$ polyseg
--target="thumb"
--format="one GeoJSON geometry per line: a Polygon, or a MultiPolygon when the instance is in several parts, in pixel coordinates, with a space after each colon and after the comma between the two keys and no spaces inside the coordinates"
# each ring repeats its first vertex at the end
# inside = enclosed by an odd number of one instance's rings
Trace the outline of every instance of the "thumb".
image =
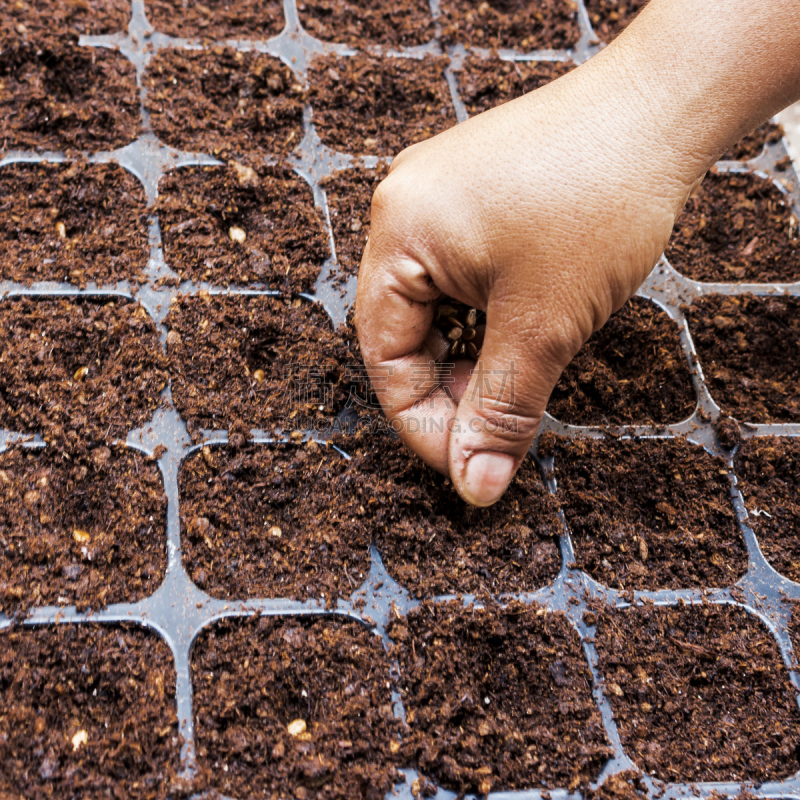
{"type": "Polygon", "coordinates": [[[487,327],[480,358],[472,371],[470,381],[459,403],[449,441],[449,467],[453,484],[463,499],[476,506],[489,506],[501,497],[531,446],[544,413],[551,392],[561,373],[581,344],[580,336],[563,335],[551,317],[537,322],[535,313],[523,314],[490,301],[487,311],[487,327]]]}

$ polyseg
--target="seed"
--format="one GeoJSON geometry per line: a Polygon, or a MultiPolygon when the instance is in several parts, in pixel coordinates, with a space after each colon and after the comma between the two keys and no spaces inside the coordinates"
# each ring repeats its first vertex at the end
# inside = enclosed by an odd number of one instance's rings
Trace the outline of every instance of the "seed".
{"type": "Polygon", "coordinates": [[[476,325],[477,321],[477,309],[472,308],[467,312],[466,319],[467,326],[472,328],[476,325]]]}
{"type": "Polygon", "coordinates": [[[472,359],[477,361],[479,356],[479,352],[476,346],[471,342],[466,343],[466,354],[472,359]]]}
{"type": "Polygon", "coordinates": [[[452,328],[451,328],[446,337],[452,341],[458,341],[461,337],[463,328],[457,326],[452,328]]]}
{"type": "Polygon", "coordinates": [[[450,305],[444,304],[437,307],[436,318],[438,320],[444,317],[454,316],[457,313],[455,308],[450,305]]]}
{"type": "Polygon", "coordinates": [[[610,692],[617,696],[623,696],[623,691],[621,687],[616,683],[612,682],[608,684],[610,692]]]}
{"type": "Polygon", "coordinates": [[[360,220],[354,218],[350,225],[350,231],[356,233],[360,232],[363,226],[360,220]]]}
{"type": "Polygon", "coordinates": [[[80,367],[75,371],[73,376],[74,380],[78,381],[82,380],[87,376],[89,369],[85,367],[80,367]]]}
{"type": "Polygon", "coordinates": [[[88,544],[91,540],[91,536],[87,531],[80,529],[73,529],[73,538],[77,543],[84,544],[88,544]]]}
{"type": "Polygon", "coordinates": [[[296,737],[306,732],[307,727],[306,722],[302,719],[296,719],[290,723],[287,727],[287,731],[291,736],[296,737]]]}
{"type": "Polygon", "coordinates": [[[235,161],[231,161],[230,164],[236,175],[237,180],[240,185],[245,185],[257,183],[258,179],[257,173],[250,167],[235,161]]]}
{"type": "Polygon", "coordinates": [[[239,244],[243,244],[246,240],[247,236],[245,231],[241,228],[237,226],[232,226],[229,230],[229,236],[231,240],[239,244]]]}
{"type": "Polygon", "coordinates": [[[282,538],[282,531],[280,527],[276,526],[271,526],[268,532],[271,537],[278,538],[282,538]]]}
{"type": "Polygon", "coordinates": [[[258,369],[253,373],[253,377],[256,382],[260,384],[265,380],[265,374],[262,369],[258,369]]]}
{"type": "Polygon", "coordinates": [[[640,556],[642,561],[646,561],[648,557],[648,547],[644,539],[639,538],[639,550],[640,556]]]}
{"type": "Polygon", "coordinates": [[[401,747],[400,743],[396,741],[391,741],[389,746],[391,754],[397,754],[399,751],[401,747]]]}
{"type": "Polygon", "coordinates": [[[72,741],[73,751],[77,751],[82,745],[88,744],[88,733],[84,730],[80,730],[72,737],[72,741]]]}
{"type": "Polygon", "coordinates": [[[369,137],[364,139],[364,147],[367,149],[371,149],[377,146],[377,139],[369,137]]]}
{"type": "Polygon", "coordinates": [[[166,340],[168,347],[172,348],[177,346],[181,344],[181,337],[179,333],[174,330],[170,330],[167,334],[166,340]]]}
{"type": "Polygon", "coordinates": [[[64,222],[60,221],[56,223],[56,230],[59,238],[64,239],[66,238],[66,227],[64,222]]]}
{"type": "Polygon", "coordinates": [[[472,341],[476,337],[476,332],[474,328],[465,328],[462,334],[462,340],[466,342],[472,341]]]}

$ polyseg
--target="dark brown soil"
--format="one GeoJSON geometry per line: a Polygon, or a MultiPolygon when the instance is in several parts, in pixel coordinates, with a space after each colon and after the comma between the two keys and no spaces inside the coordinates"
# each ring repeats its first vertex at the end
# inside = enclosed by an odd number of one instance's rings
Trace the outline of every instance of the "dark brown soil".
{"type": "Polygon", "coordinates": [[[780,141],[784,134],[783,128],[778,124],[767,122],[746,136],[724,154],[721,158],[725,160],[740,160],[744,161],[756,158],[761,154],[766,144],[774,144],[780,141]]]}
{"type": "Polygon", "coordinates": [[[449,480],[432,470],[391,437],[364,436],[340,445],[354,457],[353,468],[363,476],[358,488],[360,501],[369,511],[376,544],[388,572],[415,597],[461,592],[497,594],[535,590],[552,581],[557,574],[561,563],[558,540],[563,531],[555,502],[543,485],[537,465],[530,459],[525,461],[510,488],[496,505],[482,509],[471,507],[458,497],[449,480]]]}
{"type": "Polygon", "coordinates": [[[330,254],[322,213],[314,207],[313,193],[307,183],[288,168],[259,166],[257,170],[237,162],[225,167],[188,167],[168,173],[160,183],[157,210],[161,224],[167,264],[185,280],[208,281],[224,285],[256,283],[289,292],[312,291],[323,262],[330,254]],[[244,242],[234,240],[244,236],[244,242]]]}
{"type": "Polygon", "coordinates": [[[344,42],[353,47],[362,48],[366,45],[383,45],[395,48],[419,45],[431,40],[435,33],[429,0],[403,0],[382,6],[368,0],[298,0],[297,6],[301,24],[312,35],[324,41],[344,42]]]}
{"type": "Polygon", "coordinates": [[[679,439],[612,440],[583,439],[571,442],[562,439],[555,463],[558,497],[571,530],[577,567],[611,588],[645,590],[732,586],[748,569],[748,556],[730,498],[730,486],[724,461],[710,456],[703,448],[679,439]]]}
{"type": "Polygon", "coordinates": [[[431,137],[457,123],[450,93],[443,71],[448,62],[447,58],[428,55],[422,59],[404,58],[381,58],[360,54],[352,57],[324,56],[313,59],[309,71],[309,98],[313,108],[313,120],[317,133],[324,144],[339,151],[356,154],[390,156],[410,145],[431,137]]]}
{"type": "Polygon", "coordinates": [[[745,441],[735,455],[734,466],[742,496],[749,515],[748,524],[757,536],[762,553],[776,570],[795,582],[800,582],[800,438],[759,437],[745,441]]]}
{"type": "Polygon", "coordinates": [[[325,191],[327,199],[334,238],[338,268],[334,277],[334,284],[343,287],[349,277],[358,273],[363,250],[369,234],[370,226],[372,196],[376,187],[389,171],[383,164],[374,169],[363,169],[359,168],[337,172],[321,181],[321,185],[325,191]]]}
{"type": "Polygon", "coordinates": [[[68,0],[0,0],[0,33],[4,38],[10,35],[21,39],[44,34],[78,34],[99,35],[126,32],[131,15],[130,4],[124,0],[81,0],[77,2],[68,0]]]}
{"type": "Polygon", "coordinates": [[[306,92],[285,64],[274,57],[253,51],[244,53],[222,46],[215,46],[211,50],[195,51],[172,49],[161,50],[154,56],[143,79],[148,92],[145,105],[151,116],[153,129],[162,141],[175,148],[226,157],[238,155],[260,160],[268,154],[286,154],[298,146],[303,136],[303,107],[306,92]]]}
{"type": "Polygon", "coordinates": [[[576,425],[675,424],[689,417],[695,409],[696,398],[687,361],[680,343],[678,328],[665,312],[648,300],[633,298],[591,337],[564,372],[553,392],[547,410],[551,415],[563,422],[576,425]]]}
{"type": "Polygon", "coordinates": [[[148,20],[158,31],[172,36],[186,38],[197,37],[214,40],[233,39],[255,39],[264,40],[279,34],[284,26],[283,3],[279,0],[207,0],[203,3],[196,3],[189,0],[145,0],[145,10],[148,20]]]}
{"type": "Polygon", "coordinates": [[[486,60],[472,55],[465,58],[462,69],[456,73],[461,99],[470,115],[474,115],[519,97],[537,89],[566,74],[576,66],[571,62],[509,62],[494,55],[486,60]]]}
{"type": "Polygon", "coordinates": [[[647,4],[648,0],[584,0],[593,31],[601,41],[609,42],[617,36],[636,16],[643,7],[647,4]]]}
{"type": "Polygon", "coordinates": [[[34,41],[21,40],[7,42],[0,50],[0,154],[14,149],[84,151],[111,150],[128,144],[139,135],[141,126],[135,68],[120,52],[105,48],[79,47],[74,39],[41,38],[34,41]]]}
{"type": "Polygon", "coordinates": [[[665,255],[676,270],[695,280],[717,282],[756,282],[777,281],[790,282],[800,280],[800,243],[798,239],[797,219],[792,209],[791,199],[780,191],[772,181],[749,174],[708,174],[687,204],[677,223],[665,255]]]}
{"type": "Polygon", "coordinates": [[[69,164],[46,164],[14,163],[0,169],[0,279],[29,283],[35,281],[70,281],[83,287],[89,282],[109,284],[127,280],[143,281],[149,253],[146,199],[142,186],[133,175],[117,165],[77,163],[69,164]]]}
{"type": "Polygon", "coordinates": [[[154,461],[140,452],[128,449],[100,447],[86,454],[63,455],[51,449],[11,448],[0,456],[0,610],[10,615],[33,606],[63,604],[76,604],[80,610],[99,607],[116,602],[135,602],[151,594],[159,586],[166,569],[166,499],[160,473],[154,461]]]}
{"type": "Polygon", "coordinates": [[[321,307],[299,298],[291,302],[267,296],[213,296],[203,293],[198,296],[186,296],[173,305],[165,321],[169,329],[168,350],[174,403],[192,428],[229,429],[269,429],[280,427],[287,431],[315,425],[327,425],[346,405],[350,393],[349,366],[360,362],[356,354],[355,332],[347,327],[334,332],[330,319],[321,307]]]}
{"type": "Polygon", "coordinates": [[[180,744],[175,703],[175,679],[172,655],[166,643],[148,631],[132,627],[63,624],[41,628],[13,628],[0,634],[0,794],[7,798],[52,798],[56,800],[122,798],[161,800],[169,795],[179,767],[180,744]]]}
{"type": "Polygon", "coordinates": [[[25,433],[41,432],[47,441],[54,444],[85,447],[92,443],[124,438],[129,430],[148,421],[159,402],[160,392],[167,385],[166,360],[160,348],[156,328],[144,309],[134,303],[116,299],[23,299],[3,300],[0,308],[0,428],[25,433]]]}
{"type": "Polygon", "coordinates": [[[586,787],[597,775],[611,753],[592,693],[592,680],[578,636],[562,614],[546,612],[544,608],[512,602],[504,608],[487,599],[484,608],[455,601],[442,604],[426,603],[406,616],[393,619],[387,629],[395,644],[391,652],[400,665],[402,695],[410,732],[404,743],[404,751],[423,775],[456,792],[474,792],[484,796],[491,791],[586,787]]]}
{"type": "Polygon", "coordinates": [[[498,48],[513,48],[524,51],[540,49],[562,49],[574,46],[580,37],[577,15],[577,4],[569,0],[538,0],[534,3],[528,0],[441,0],[440,5],[443,41],[448,44],[498,48]]]}
{"type": "Polygon", "coordinates": [[[712,397],[725,413],[741,421],[760,423],[800,422],[800,298],[759,298],[747,294],[736,297],[710,296],[697,300],[685,310],[697,353],[712,397]]]}
{"type": "Polygon", "coordinates": [[[599,788],[584,793],[587,800],[645,800],[648,796],[647,788],[639,771],[628,770],[609,776],[599,788]]]}
{"type": "Polygon", "coordinates": [[[357,622],[329,618],[274,619],[256,616],[247,620],[223,620],[202,633],[194,647],[191,662],[199,770],[207,785],[227,796],[262,798],[292,797],[301,800],[329,800],[381,800],[401,777],[395,767],[401,723],[393,717],[389,664],[379,638],[357,622]],[[307,728],[296,736],[288,732],[292,723],[301,728],[300,720],[307,728]]]}
{"type": "Polygon", "coordinates": [[[796,600],[790,601],[791,611],[789,619],[788,628],[793,650],[793,656],[792,665],[793,669],[797,669],[800,664],[800,601],[796,600]]]}
{"type": "Polygon", "coordinates": [[[257,446],[240,450],[206,447],[186,460],[179,476],[184,565],[192,580],[212,596],[220,598],[282,597],[300,600],[323,597],[329,604],[338,598],[350,596],[364,581],[370,568],[370,521],[362,499],[353,491],[357,478],[345,459],[333,449],[310,442],[304,445],[257,446]]]}
{"type": "Polygon", "coordinates": [[[760,781],[783,778],[797,772],[800,743],[800,718],[796,695],[775,640],[759,620],[736,606],[705,605],[670,608],[649,606],[613,611],[606,609],[598,615],[596,643],[601,671],[624,749],[642,770],[665,782],[722,781],[760,781]]]}

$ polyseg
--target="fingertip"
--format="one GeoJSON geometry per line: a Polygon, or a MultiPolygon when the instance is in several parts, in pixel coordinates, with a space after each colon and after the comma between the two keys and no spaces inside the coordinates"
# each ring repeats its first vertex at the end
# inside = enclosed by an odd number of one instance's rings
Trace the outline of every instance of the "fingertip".
{"type": "Polygon", "coordinates": [[[457,482],[457,488],[461,496],[470,504],[480,507],[487,507],[497,502],[506,490],[516,471],[516,459],[507,453],[495,452],[478,452],[473,454],[467,459],[461,475],[457,482]]]}

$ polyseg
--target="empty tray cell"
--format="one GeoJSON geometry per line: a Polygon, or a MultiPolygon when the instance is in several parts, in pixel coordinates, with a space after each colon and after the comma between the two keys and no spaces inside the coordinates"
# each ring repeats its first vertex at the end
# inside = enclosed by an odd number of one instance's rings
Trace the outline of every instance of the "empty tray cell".
{"type": "Polygon", "coordinates": [[[78,300],[62,298],[44,299],[7,299],[0,303],[0,428],[23,433],[42,433],[49,443],[82,441],[83,445],[125,437],[130,429],[138,427],[151,418],[167,383],[166,360],[161,350],[155,326],[143,308],[130,301],[107,297],[78,300]]]}
{"type": "Polygon", "coordinates": [[[701,447],[680,439],[605,440],[587,439],[570,442],[562,439],[554,464],[559,499],[572,534],[577,567],[602,584],[617,589],[649,590],[731,586],[748,570],[748,555],[733,509],[725,462],[710,455],[701,447]]]}
{"type": "Polygon", "coordinates": [[[16,627],[0,632],[0,793],[9,798],[49,798],[65,800],[76,798],[163,798],[177,782],[180,748],[175,700],[175,676],[172,655],[166,643],[150,632],[135,627],[60,624],[42,628],[16,627]]]}
{"type": "Polygon", "coordinates": [[[725,781],[763,781],[788,777],[797,771],[800,742],[800,713],[797,706],[797,692],[792,685],[775,639],[758,619],[739,607],[709,604],[673,607],[648,606],[602,611],[597,615],[596,642],[600,668],[623,747],[630,758],[644,771],[665,782],[725,781]]]}
{"type": "Polygon", "coordinates": [[[73,34],[101,35],[126,32],[131,14],[130,4],[124,0],[80,0],[76,2],[66,2],[62,0],[0,0],[0,33],[5,39],[9,36],[32,37],[54,34],[58,36],[73,34]]]}
{"type": "Polygon", "coordinates": [[[342,287],[351,275],[357,275],[370,228],[372,197],[376,187],[389,171],[385,166],[380,165],[375,169],[367,169],[357,168],[349,170],[339,171],[322,179],[321,186],[325,190],[334,239],[338,269],[334,272],[333,283],[342,287]]]}
{"type": "Polygon", "coordinates": [[[268,154],[286,154],[298,146],[303,136],[303,107],[306,92],[290,69],[278,59],[256,51],[240,52],[228,47],[216,46],[210,50],[193,51],[174,49],[162,49],[153,57],[143,79],[147,94],[145,106],[150,113],[153,129],[163,142],[175,148],[215,155],[247,154],[260,160],[268,154]]]}
{"type": "Polygon", "coordinates": [[[770,180],[752,174],[714,173],[708,175],[689,199],[677,223],[665,254],[672,266],[681,273],[694,280],[714,282],[758,282],[775,281],[790,282],[800,280],[800,242],[798,238],[798,220],[792,208],[792,201],[770,180]]]}
{"type": "Polygon", "coordinates": [[[401,0],[394,2],[367,0],[298,0],[297,6],[301,23],[310,34],[324,41],[343,42],[360,49],[367,45],[382,45],[394,47],[409,47],[423,44],[431,40],[435,33],[429,0],[401,0]]]}
{"type": "Polygon", "coordinates": [[[364,54],[351,57],[324,56],[313,59],[309,71],[309,96],[313,109],[313,123],[323,144],[346,153],[393,156],[406,147],[442,132],[456,123],[450,92],[444,74],[447,58],[428,55],[421,59],[396,57],[380,58],[364,54]]]}
{"type": "Polygon", "coordinates": [[[734,458],[734,467],[745,506],[748,512],[748,524],[756,534],[762,553],[777,571],[794,581],[800,583],[800,438],[759,437],[747,440],[741,445],[734,458]]]}
{"type": "Polygon", "coordinates": [[[160,181],[157,211],[161,226],[167,264],[185,280],[208,281],[224,285],[256,283],[288,291],[312,291],[323,263],[330,254],[323,216],[315,207],[312,190],[304,180],[288,168],[260,166],[256,169],[236,161],[227,166],[189,167],[170,172],[160,181]]]}
{"type": "Polygon", "coordinates": [[[289,431],[330,421],[346,406],[350,393],[351,365],[357,363],[355,333],[352,329],[343,327],[336,332],[322,307],[299,298],[292,301],[263,296],[215,296],[202,293],[198,296],[185,296],[174,303],[166,319],[173,398],[177,408],[191,428],[222,429],[272,429],[276,427],[289,431]]]}
{"type": "Polygon", "coordinates": [[[486,59],[468,55],[464,60],[461,70],[455,73],[461,99],[470,115],[477,114],[533,91],[568,73],[575,65],[571,62],[519,61],[512,62],[493,56],[486,59]]]}
{"type": "Polygon", "coordinates": [[[180,474],[181,514],[184,565],[194,583],[213,596],[223,599],[284,598],[303,600],[314,597],[333,603],[339,597],[349,597],[366,578],[370,567],[370,524],[362,499],[353,494],[354,474],[345,458],[332,448],[312,442],[302,445],[262,445],[240,450],[205,447],[185,461],[180,474]]]}
{"type": "Polygon", "coordinates": [[[547,410],[552,416],[565,423],[576,425],[666,424],[679,422],[689,417],[695,409],[696,399],[688,363],[680,342],[678,326],[666,313],[650,301],[640,298],[633,298],[591,337],[567,368],[553,391],[547,410]]]}
{"type": "Polygon", "coordinates": [[[145,194],[142,186],[133,175],[117,165],[80,163],[64,164],[13,163],[0,168],[0,279],[28,283],[36,281],[69,281],[83,287],[89,282],[100,284],[143,280],[149,254],[148,225],[145,194]]]}
{"type": "Polygon", "coordinates": [[[45,449],[16,447],[0,454],[0,529],[2,536],[0,555],[0,609],[8,615],[35,606],[72,603],[82,610],[119,602],[135,602],[153,593],[160,584],[166,570],[166,497],[157,464],[141,452],[121,447],[99,447],[88,453],[72,453],[68,457],[50,447],[45,449]]]}
{"type": "Polygon", "coordinates": [[[783,128],[778,124],[767,122],[746,136],[724,154],[721,158],[725,160],[749,160],[760,156],[765,146],[780,142],[784,134],[783,128]]]}
{"type": "Polygon", "coordinates": [[[245,620],[225,620],[202,632],[193,648],[191,668],[200,787],[204,784],[226,796],[254,798],[282,798],[344,800],[355,798],[383,798],[401,778],[395,766],[401,723],[393,717],[389,663],[379,638],[358,622],[339,617],[283,618],[256,617],[245,620]]]}
{"type": "Polygon", "coordinates": [[[448,44],[500,48],[512,48],[523,51],[569,48],[577,44],[580,34],[576,3],[570,0],[440,0],[439,6],[443,41],[448,44]]]}
{"type": "Polygon", "coordinates": [[[592,678],[578,636],[564,615],[514,601],[503,607],[491,601],[465,607],[460,600],[437,604],[427,602],[404,617],[392,618],[387,631],[395,644],[390,651],[400,666],[400,687],[409,731],[404,740],[404,755],[425,775],[445,788],[462,794],[515,790],[584,788],[594,780],[612,753],[592,693],[592,678]]]}
{"type": "Polygon", "coordinates": [[[101,47],[79,47],[75,41],[48,38],[35,41],[24,39],[9,42],[0,49],[0,130],[0,156],[7,150],[63,150],[69,152],[111,150],[128,144],[139,135],[141,126],[135,66],[118,51],[101,47]]]}
{"type": "Polygon", "coordinates": [[[737,297],[709,296],[696,300],[685,311],[695,346],[711,396],[725,413],[743,422],[765,423],[780,422],[800,422],[800,298],[757,297],[746,294],[737,297]]]}
{"type": "Polygon", "coordinates": [[[608,42],[615,38],[636,16],[642,8],[646,5],[648,0],[584,0],[592,28],[595,34],[601,41],[608,42]]]}
{"type": "Polygon", "coordinates": [[[145,12],[149,21],[159,32],[182,38],[200,37],[215,40],[264,40],[281,33],[284,26],[283,2],[278,0],[207,0],[203,3],[196,3],[189,0],[145,0],[145,12]]]}
{"type": "Polygon", "coordinates": [[[340,445],[353,457],[353,466],[362,475],[357,490],[370,513],[375,543],[389,574],[416,598],[459,592],[477,593],[484,591],[494,594],[530,591],[541,588],[557,576],[561,562],[558,540],[563,531],[555,502],[544,486],[537,465],[530,458],[526,460],[503,498],[493,506],[481,509],[468,505],[459,498],[448,479],[431,469],[393,438],[363,436],[358,440],[340,445]]]}

